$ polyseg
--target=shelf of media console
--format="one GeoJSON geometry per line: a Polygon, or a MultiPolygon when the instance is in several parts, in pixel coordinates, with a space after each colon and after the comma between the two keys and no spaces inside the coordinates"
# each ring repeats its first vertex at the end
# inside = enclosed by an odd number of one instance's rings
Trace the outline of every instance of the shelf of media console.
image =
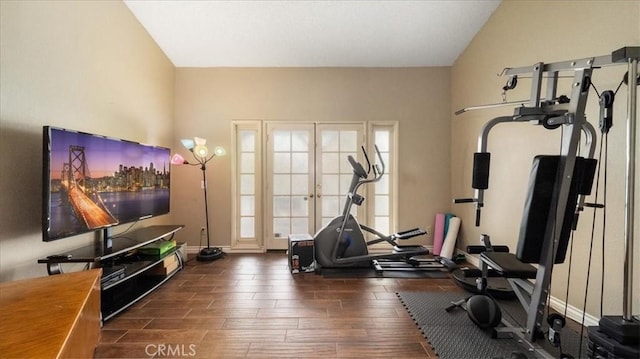
{"type": "MultiPolygon", "coordinates": [[[[148,259],[152,257],[144,257],[144,259],[135,259],[128,261],[118,261],[109,265],[102,265],[103,271],[116,267],[124,267],[124,274],[120,277],[114,277],[114,279],[103,282],[100,288],[105,291],[141,274],[159,264],[163,262],[167,258],[171,256],[176,256],[176,260],[178,261],[178,269],[183,267],[182,257],[178,253],[179,248],[184,244],[178,243],[176,247],[165,253],[161,256],[153,259],[148,259]]],[[[178,270],[174,270],[166,275],[168,277],[174,274],[178,270]]]]}
{"type": "Polygon", "coordinates": [[[124,277],[120,278],[115,278],[112,282],[101,283],[102,290],[101,294],[102,300],[101,309],[103,322],[108,320],[131,306],[163,284],[183,268],[184,264],[181,255],[178,253],[179,247],[184,244],[178,244],[175,248],[155,260],[145,260],[119,264],[125,267],[124,277]],[[150,275],[144,275],[144,273],[162,263],[167,258],[173,255],[178,262],[178,266],[173,270],[165,275],[160,274],[150,275]]]}
{"type": "MultiPolygon", "coordinates": [[[[37,263],[44,263],[50,266],[65,263],[91,263],[98,264],[106,260],[129,253],[135,249],[165,238],[169,236],[173,236],[176,232],[184,227],[184,225],[153,225],[117,235],[111,238],[112,246],[108,248],[101,244],[89,245],[63,253],[49,256],[43,259],[39,259],[37,263]]],[[[50,274],[57,274],[54,269],[50,274]]]]}

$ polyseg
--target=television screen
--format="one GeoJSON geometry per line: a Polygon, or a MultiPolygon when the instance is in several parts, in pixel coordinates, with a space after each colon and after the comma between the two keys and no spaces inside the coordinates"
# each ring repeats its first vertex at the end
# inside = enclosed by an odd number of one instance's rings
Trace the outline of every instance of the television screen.
{"type": "Polygon", "coordinates": [[[45,126],[43,132],[43,240],[50,241],[159,215],[169,213],[170,165],[170,149],[71,130],[45,126]]]}

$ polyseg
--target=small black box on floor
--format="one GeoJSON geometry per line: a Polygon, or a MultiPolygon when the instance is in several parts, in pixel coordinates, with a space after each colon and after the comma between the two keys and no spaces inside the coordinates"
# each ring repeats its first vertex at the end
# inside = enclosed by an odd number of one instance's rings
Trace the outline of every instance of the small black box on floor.
{"type": "Polygon", "coordinates": [[[291,273],[311,272],[315,271],[314,240],[309,234],[291,234],[289,237],[288,254],[289,266],[291,273]]]}
{"type": "Polygon", "coordinates": [[[599,330],[611,338],[624,345],[633,345],[638,346],[640,343],[640,321],[636,320],[632,320],[630,321],[624,320],[622,316],[603,316],[599,321],[599,330]]]}
{"type": "Polygon", "coordinates": [[[609,358],[613,359],[620,358],[638,358],[640,355],[640,347],[637,345],[624,345],[602,332],[600,327],[588,327],[588,358],[609,358]]]}

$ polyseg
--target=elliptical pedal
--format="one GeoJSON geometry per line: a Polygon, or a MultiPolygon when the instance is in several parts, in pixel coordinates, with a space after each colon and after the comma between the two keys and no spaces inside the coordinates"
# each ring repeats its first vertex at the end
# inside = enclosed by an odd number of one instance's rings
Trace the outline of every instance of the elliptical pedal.
{"type": "Polygon", "coordinates": [[[411,253],[418,251],[420,255],[428,254],[430,254],[429,253],[428,249],[424,248],[423,246],[417,245],[395,245],[393,248],[393,253],[409,253],[413,255],[416,255],[416,253],[411,253]]]}
{"type": "Polygon", "coordinates": [[[406,261],[385,259],[378,259],[372,261],[373,266],[378,272],[383,271],[424,271],[441,270],[443,267],[443,265],[437,262],[432,260],[421,260],[413,258],[406,261]]]}
{"type": "Polygon", "coordinates": [[[419,228],[413,228],[415,229],[405,230],[407,231],[398,232],[392,236],[394,237],[394,238],[402,240],[406,240],[414,237],[423,235],[427,234],[427,232],[419,228]]]}

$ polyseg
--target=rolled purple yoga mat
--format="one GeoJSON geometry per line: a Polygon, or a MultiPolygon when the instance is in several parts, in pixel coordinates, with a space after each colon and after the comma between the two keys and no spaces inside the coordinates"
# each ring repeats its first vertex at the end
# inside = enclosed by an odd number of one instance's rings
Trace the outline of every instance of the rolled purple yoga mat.
{"type": "Polygon", "coordinates": [[[432,251],[434,255],[439,256],[440,254],[444,239],[445,214],[439,213],[435,215],[434,236],[434,243],[432,251]]]}

